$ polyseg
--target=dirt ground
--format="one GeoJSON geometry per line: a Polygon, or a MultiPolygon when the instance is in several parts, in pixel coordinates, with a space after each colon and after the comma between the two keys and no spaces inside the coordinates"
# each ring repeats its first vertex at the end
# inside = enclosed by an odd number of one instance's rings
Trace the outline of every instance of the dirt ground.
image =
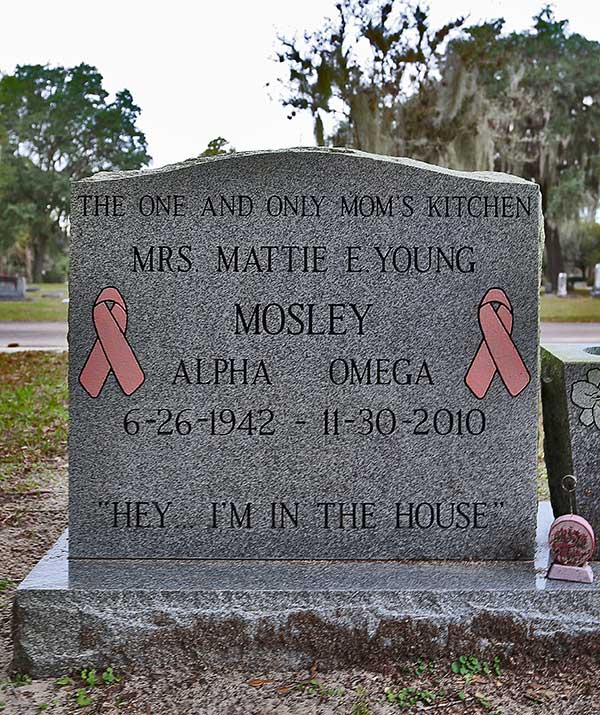
{"type": "MultiPolygon", "coordinates": [[[[187,672],[174,663],[171,668],[156,672],[123,671],[88,673],[65,673],[58,684],[54,678],[31,681],[26,674],[10,673],[9,668],[11,653],[10,627],[12,598],[16,584],[66,527],[67,464],[57,457],[39,482],[44,488],[0,492],[0,551],[2,555],[0,580],[0,714],[5,715],[64,714],[143,715],[250,714],[379,715],[397,713],[520,715],[556,714],[565,715],[600,714],[600,671],[597,664],[583,655],[560,662],[521,664],[517,667],[509,662],[484,667],[489,672],[466,675],[452,672],[451,661],[403,663],[385,674],[364,671],[320,672],[317,663],[308,672],[187,672]]],[[[475,670],[484,663],[476,661],[475,670]]]]}

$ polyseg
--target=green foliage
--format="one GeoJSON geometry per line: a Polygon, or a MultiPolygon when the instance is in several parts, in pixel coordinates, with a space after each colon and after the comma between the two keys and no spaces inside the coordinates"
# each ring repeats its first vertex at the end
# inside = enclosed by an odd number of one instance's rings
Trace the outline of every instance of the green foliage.
{"type": "Polygon", "coordinates": [[[547,213],[549,217],[558,222],[563,221],[576,220],[584,203],[586,195],[585,176],[584,172],[579,167],[575,166],[563,172],[557,182],[550,191],[548,201],[547,213]]]}
{"type": "Polygon", "coordinates": [[[0,592],[6,591],[6,590],[15,586],[16,585],[14,581],[9,577],[0,577],[0,592]]]}
{"type": "Polygon", "coordinates": [[[463,676],[469,681],[474,675],[481,674],[491,676],[493,672],[498,678],[501,674],[500,660],[497,656],[492,660],[491,664],[487,661],[480,661],[476,656],[468,656],[462,655],[452,662],[451,667],[452,672],[463,676]]]}
{"type": "Polygon", "coordinates": [[[72,679],[67,675],[65,675],[55,680],[55,684],[61,687],[62,687],[74,684],[73,683],[72,679]]]}
{"type": "Polygon", "coordinates": [[[500,25],[481,35],[473,34],[460,42],[450,43],[440,85],[437,90],[438,106],[452,110],[443,112],[448,135],[445,152],[454,168],[493,169],[514,173],[537,182],[541,188],[545,215],[546,271],[555,284],[557,273],[564,269],[563,248],[567,231],[564,225],[577,219],[583,211],[593,216],[600,194],[600,162],[596,139],[600,132],[600,44],[568,31],[567,21],[556,19],[549,8],[544,8],[534,19],[533,27],[527,31],[502,34],[500,25]]]}
{"type": "Polygon", "coordinates": [[[298,684],[297,687],[303,693],[310,696],[316,696],[323,700],[334,697],[340,697],[344,695],[345,690],[341,687],[332,688],[325,685],[314,678],[313,678],[308,681],[298,684]]]}
{"type": "Polygon", "coordinates": [[[66,379],[67,367],[67,354],[35,353],[0,354],[0,491],[26,491],[36,486],[31,481],[31,475],[37,475],[48,460],[65,454],[66,448],[68,412],[67,407],[68,392],[66,379]]]}
{"type": "Polygon", "coordinates": [[[336,5],[337,15],[324,23],[322,28],[313,32],[305,32],[302,39],[281,37],[277,59],[288,69],[283,104],[290,109],[289,118],[293,118],[298,111],[309,111],[313,116],[317,144],[345,144],[360,149],[387,154],[398,154],[401,146],[400,137],[403,120],[403,102],[419,87],[426,87],[436,71],[446,43],[463,24],[464,18],[458,18],[435,30],[430,29],[428,14],[424,9],[395,0],[343,0],[336,5]],[[333,117],[336,127],[332,136],[325,137],[324,117],[333,117]]]}
{"type": "Polygon", "coordinates": [[[88,687],[93,687],[99,683],[98,678],[97,680],[96,670],[92,668],[93,669],[82,669],[80,676],[82,680],[88,687]]]}
{"type": "Polygon", "coordinates": [[[86,688],[78,688],[75,694],[75,702],[78,707],[85,707],[92,704],[92,700],[85,689],[86,688]]]}
{"type": "Polygon", "coordinates": [[[502,18],[467,27],[460,17],[435,31],[425,11],[397,0],[345,0],[336,6],[339,14],[315,32],[306,32],[302,39],[282,37],[278,59],[288,69],[283,105],[291,109],[290,118],[298,111],[309,111],[314,118],[317,144],[346,145],[383,154],[404,155],[465,170],[496,170],[514,173],[540,183],[546,219],[545,228],[548,272],[554,280],[563,266],[560,238],[564,222],[574,220],[583,210],[592,217],[598,205],[600,190],[600,155],[596,141],[600,134],[600,44],[568,30],[567,21],[556,19],[548,7],[533,18],[533,26],[527,31],[505,33],[502,18]],[[327,136],[322,127],[333,127],[327,136]]]}
{"type": "Polygon", "coordinates": [[[420,676],[427,672],[431,674],[435,673],[435,663],[421,659],[417,659],[415,662],[415,672],[417,676],[420,676]]]}
{"type": "Polygon", "coordinates": [[[356,699],[352,706],[352,715],[369,715],[369,707],[367,701],[367,693],[366,689],[362,686],[358,685],[356,688],[356,699]]]}
{"type": "Polygon", "coordinates": [[[411,687],[404,687],[398,690],[387,687],[385,694],[386,701],[404,708],[412,707],[418,705],[430,705],[438,698],[438,693],[428,689],[419,689],[411,687]]]}
{"type": "Polygon", "coordinates": [[[25,239],[33,250],[35,279],[40,280],[49,250],[64,252],[66,241],[65,229],[68,220],[70,180],[84,177],[98,171],[117,169],[135,169],[149,162],[146,139],[136,125],[140,111],[128,90],[120,90],[111,102],[102,84],[102,77],[96,68],[83,63],[70,68],[41,65],[19,65],[14,73],[0,76],[0,235],[5,248],[25,239]]]}
{"type": "Polygon", "coordinates": [[[109,666],[102,674],[102,681],[106,684],[110,685],[119,682],[120,678],[115,675],[112,667],[109,666]]]}
{"type": "Polygon", "coordinates": [[[490,700],[485,696],[479,693],[476,693],[474,697],[475,697],[478,702],[486,709],[490,709],[494,707],[490,700]]]}
{"type": "Polygon", "coordinates": [[[235,148],[224,138],[219,136],[208,143],[207,148],[199,155],[203,157],[227,154],[235,152],[235,148]]]}
{"type": "Polygon", "coordinates": [[[563,238],[562,242],[564,259],[568,267],[581,270],[583,274],[595,264],[600,261],[600,224],[580,221],[573,221],[563,225],[563,238]]]}
{"type": "Polygon", "coordinates": [[[27,674],[16,674],[11,678],[10,682],[13,686],[18,687],[31,684],[33,679],[27,674]]]}
{"type": "Polygon", "coordinates": [[[465,676],[479,673],[483,670],[481,664],[475,656],[460,656],[457,660],[453,661],[451,667],[453,673],[465,676]]]}

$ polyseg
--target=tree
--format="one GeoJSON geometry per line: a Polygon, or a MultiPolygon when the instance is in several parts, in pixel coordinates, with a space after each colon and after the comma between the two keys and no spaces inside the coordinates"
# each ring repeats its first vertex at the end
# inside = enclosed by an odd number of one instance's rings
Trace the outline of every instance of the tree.
{"type": "Polygon", "coordinates": [[[415,158],[466,170],[496,170],[514,173],[536,181],[541,186],[545,223],[547,270],[554,283],[564,266],[560,240],[561,226],[579,212],[594,214],[600,192],[600,161],[597,142],[600,135],[600,44],[568,31],[566,21],[558,21],[546,7],[534,19],[532,30],[503,34],[503,19],[465,28],[460,18],[436,31],[429,30],[426,12],[393,0],[346,0],[338,6],[339,17],[322,31],[307,33],[302,41],[283,39],[279,60],[290,68],[284,106],[313,113],[317,143],[342,144],[393,155],[407,154],[415,158]],[[327,135],[322,131],[327,119],[334,129],[327,135]]]}
{"type": "MultiPolygon", "coordinates": [[[[581,213],[591,216],[596,212],[600,190],[600,158],[598,152],[598,138],[600,134],[600,44],[576,34],[569,34],[566,20],[556,20],[550,8],[545,8],[535,17],[532,30],[501,35],[501,24],[487,24],[494,31],[483,33],[475,31],[449,45],[442,78],[451,78],[454,84],[464,87],[459,104],[451,95],[452,82],[439,83],[438,100],[442,106],[452,103],[457,107],[455,117],[469,116],[468,146],[489,147],[485,155],[494,157],[491,166],[472,165],[467,160],[461,168],[490,168],[517,174],[540,184],[545,221],[547,271],[554,285],[564,266],[560,240],[561,230],[581,213]],[[475,107],[479,121],[472,122],[475,107]]],[[[470,153],[457,150],[458,131],[448,144],[455,149],[454,156],[468,157],[470,153]]]]}
{"type": "Polygon", "coordinates": [[[387,154],[399,154],[404,150],[405,103],[408,97],[429,84],[434,75],[446,42],[464,22],[461,17],[434,31],[430,31],[427,12],[421,8],[392,0],[342,0],[336,6],[338,14],[321,30],[305,33],[303,39],[280,37],[279,62],[287,64],[288,74],[283,105],[291,108],[290,119],[299,111],[310,111],[313,117],[317,144],[324,145],[332,139],[325,134],[325,119],[329,116],[335,120],[334,144],[344,143],[358,149],[387,154]]]}
{"type": "Polygon", "coordinates": [[[580,270],[584,279],[593,277],[593,266],[600,261],[600,223],[576,222],[565,228],[562,241],[564,258],[568,267],[580,270]]]}
{"type": "Polygon", "coordinates": [[[14,240],[26,229],[33,254],[34,280],[40,280],[49,248],[64,245],[69,213],[69,180],[82,178],[98,171],[138,168],[150,162],[145,135],[136,125],[140,112],[127,88],[119,91],[111,102],[102,84],[102,77],[95,67],[84,64],[71,68],[31,65],[18,66],[13,75],[0,75],[0,228],[4,244],[14,240]]]}
{"type": "Polygon", "coordinates": [[[203,157],[234,153],[236,148],[230,145],[229,141],[224,138],[219,136],[208,143],[207,148],[199,155],[203,157]]]}

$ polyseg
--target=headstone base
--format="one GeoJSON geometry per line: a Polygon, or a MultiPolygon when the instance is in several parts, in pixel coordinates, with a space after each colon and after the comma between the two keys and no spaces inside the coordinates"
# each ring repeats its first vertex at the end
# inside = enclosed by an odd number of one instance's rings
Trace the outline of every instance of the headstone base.
{"type": "Polygon", "coordinates": [[[568,566],[555,563],[550,567],[548,574],[548,579],[569,581],[583,583],[592,583],[594,579],[594,575],[591,567],[588,563],[585,567],[568,566]]]}
{"type": "Polygon", "coordinates": [[[87,665],[140,666],[153,673],[174,660],[199,671],[204,668],[250,667],[257,672],[309,667],[316,660],[321,670],[358,666],[378,670],[408,658],[489,651],[491,655],[558,655],[578,646],[600,654],[600,590],[591,585],[546,580],[548,564],[547,534],[553,518],[549,503],[543,503],[539,512],[536,562],[355,562],[351,563],[134,560],[68,560],[66,534],[38,564],[17,589],[13,616],[14,669],[35,676],[56,676],[87,665]]]}

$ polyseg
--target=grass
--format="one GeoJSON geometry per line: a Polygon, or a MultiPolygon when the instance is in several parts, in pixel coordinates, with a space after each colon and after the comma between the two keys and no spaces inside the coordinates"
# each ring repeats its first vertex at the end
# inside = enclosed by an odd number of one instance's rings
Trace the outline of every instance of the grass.
{"type": "Polygon", "coordinates": [[[27,293],[27,297],[31,299],[26,301],[0,301],[0,320],[7,321],[36,321],[63,322],[67,321],[68,305],[62,302],[62,298],[44,298],[42,294],[58,292],[64,293],[64,297],[68,297],[67,285],[63,283],[57,284],[42,283],[29,286],[40,288],[36,293],[27,293]]]}
{"type": "Polygon", "coordinates": [[[68,420],[67,355],[41,352],[21,352],[12,354],[0,354],[0,490],[9,490],[17,485],[26,488],[28,477],[47,464],[49,460],[66,455],[68,420]]]}
{"type": "Polygon", "coordinates": [[[567,298],[559,298],[554,295],[541,295],[541,320],[549,322],[600,322],[600,298],[592,298],[587,295],[570,294],[567,298]]]}

